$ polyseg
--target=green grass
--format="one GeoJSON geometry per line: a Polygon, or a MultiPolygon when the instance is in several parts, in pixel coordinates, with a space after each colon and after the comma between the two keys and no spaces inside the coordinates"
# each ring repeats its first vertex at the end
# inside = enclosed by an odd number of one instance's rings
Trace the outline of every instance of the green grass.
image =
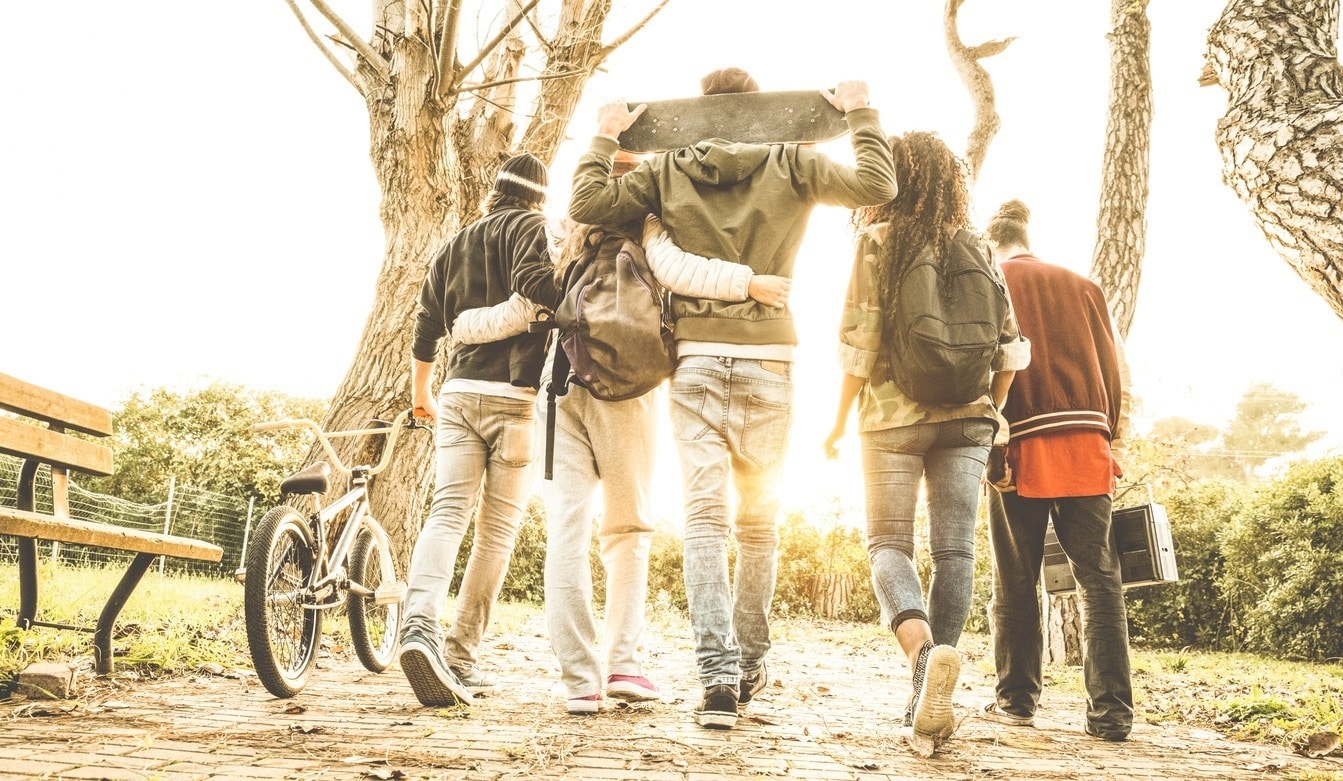
{"type": "MultiPolygon", "coordinates": [[[[242,587],[225,579],[159,574],[153,568],[145,576],[119,615],[113,645],[117,669],[134,669],[145,674],[170,674],[190,671],[210,662],[228,667],[247,666],[245,632],[242,616],[242,587]]],[[[0,679],[9,679],[34,661],[75,661],[92,658],[92,637],[88,633],[39,627],[24,631],[15,626],[19,593],[17,566],[0,564],[0,679]]],[[[38,620],[92,627],[123,572],[120,568],[72,568],[44,562],[38,568],[38,620]]]]}
{"type": "Polygon", "coordinates": [[[1211,727],[1237,739],[1294,745],[1317,731],[1343,731],[1343,665],[1276,660],[1250,654],[1154,651],[1134,650],[1133,658],[1136,703],[1141,716],[1153,723],[1173,722],[1211,727]]]}
{"type": "MultiPolygon", "coordinates": [[[[151,567],[119,615],[113,646],[116,668],[153,676],[188,673],[210,663],[229,668],[251,668],[243,610],[243,587],[230,579],[168,574],[161,576],[151,567]]],[[[87,633],[39,627],[24,631],[15,626],[19,594],[17,566],[0,563],[0,687],[33,662],[50,661],[92,664],[92,636],[87,633]]],[[[39,621],[92,627],[124,570],[118,567],[94,568],[59,566],[46,562],[39,564],[38,587],[39,621]]],[[[323,623],[324,643],[334,655],[352,655],[346,618],[342,609],[329,611],[323,623]]],[[[501,634],[517,633],[536,607],[503,602],[493,610],[491,631],[501,634]]],[[[451,617],[454,611],[450,600],[441,615],[451,617]]]]}

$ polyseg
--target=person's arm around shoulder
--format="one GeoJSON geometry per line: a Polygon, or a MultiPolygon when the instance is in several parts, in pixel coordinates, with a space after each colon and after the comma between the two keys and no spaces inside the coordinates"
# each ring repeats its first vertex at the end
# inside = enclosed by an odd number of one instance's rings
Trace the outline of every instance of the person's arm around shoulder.
{"type": "Polygon", "coordinates": [[[739,302],[750,298],[773,308],[781,308],[787,305],[791,282],[787,277],[755,274],[749,266],[716,258],[708,258],[683,250],[673,242],[656,216],[650,214],[645,221],[642,243],[650,266],[659,283],[675,294],[690,297],[739,302]]]}
{"type": "Polygon", "coordinates": [[[545,226],[545,219],[540,214],[536,214],[521,227],[513,245],[514,255],[510,280],[511,290],[544,307],[554,309],[560,302],[561,294],[554,278],[554,269],[549,252],[550,241],[545,226]]]}
{"type": "Polygon", "coordinates": [[[456,318],[451,333],[452,344],[481,344],[499,341],[527,332],[530,323],[536,320],[543,308],[515,292],[504,302],[488,307],[480,307],[462,311],[456,318]]]}

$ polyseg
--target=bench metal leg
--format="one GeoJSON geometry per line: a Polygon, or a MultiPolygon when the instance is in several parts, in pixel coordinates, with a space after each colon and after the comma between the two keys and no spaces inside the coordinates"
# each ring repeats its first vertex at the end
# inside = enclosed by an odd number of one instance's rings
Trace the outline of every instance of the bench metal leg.
{"type": "Polygon", "coordinates": [[[37,567],[36,540],[32,538],[17,538],[20,594],[20,603],[16,626],[24,630],[31,629],[37,613],[37,567]]]}
{"type": "MultiPolygon", "coordinates": [[[[37,575],[36,540],[32,538],[17,538],[20,581],[20,605],[17,620],[18,627],[25,630],[29,629],[36,618],[37,608],[37,575]]],[[[25,459],[21,466],[16,487],[16,508],[22,511],[33,512],[35,508],[35,478],[40,462],[34,459],[25,459]]]]}
{"type": "Polygon", "coordinates": [[[155,557],[155,555],[146,553],[137,553],[129,568],[109,598],[100,615],[94,634],[94,642],[96,662],[96,670],[99,675],[108,675],[113,669],[112,636],[114,625],[119,614],[155,557]]]}

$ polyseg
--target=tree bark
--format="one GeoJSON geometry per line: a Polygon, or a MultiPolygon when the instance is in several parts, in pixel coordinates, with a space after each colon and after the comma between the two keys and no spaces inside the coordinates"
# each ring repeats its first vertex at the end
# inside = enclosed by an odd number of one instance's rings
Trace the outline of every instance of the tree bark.
{"type": "Polygon", "coordinates": [[[1110,42],[1111,64],[1108,119],[1102,168],[1101,197],[1097,223],[1097,239],[1093,256],[1092,275],[1104,290],[1121,335],[1126,338],[1132,324],[1145,250],[1147,201],[1149,193],[1150,139],[1152,116],[1152,83],[1150,65],[1150,26],[1147,16],[1148,0],[1112,0],[1110,42]]]}
{"type": "Polygon", "coordinates": [[[851,600],[856,578],[850,574],[823,573],[812,576],[810,586],[810,597],[813,611],[816,615],[835,620],[851,600]]]}
{"type": "Polygon", "coordinates": [[[947,0],[944,9],[944,32],[948,53],[974,104],[974,122],[968,137],[965,157],[971,186],[976,181],[986,157],[988,148],[999,129],[1001,121],[996,109],[994,87],[990,76],[979,60],[1002,53],[1015,38],[1009,38],[989,41],[974,47],[968,47],[963,43],[958,30],[958,12],[965,0],[947,0]]]}
{"type": "Polygon", "coordinates": [[[1216,128],[1216,142],[1222,154],[1224,180],[1245,204],[1271,246],[1339,317],[1343,317],[1343,224],[1338,206],[1343,196],[1343,70],[1337,54],[1339,0],[1231,0],[1210,30],[1202,85],[1220,84],[1228,93],[1228,109],[1216,128]]]}
{"type": "Polygon", "coordinates": [[[1042,608],[1042,620],[1045,630],[1045,642],[1043,660],[1047,663],[1072,666],[1082,665],[1082,619],[1078,597],[1074,594],[1043,595],[1042,608]]]}
{"type": "MultiPolygon", "coordinates": [[[[546,51],[537,101],[523,133],[518,132],[517,90],[521,65],[530,52],[521,35],[533,27],[524,23],[505,30],[496,47],[484,52],[478,77],[460,65],[455,37],[461,3],[450,0],[408,3],[403,0],[375,0],[374,36],[357,50],[352,79],[365,99],[369,116],[370,155],[382,194],[380,213],[385,235],[385,248],[372,306],[351,364],[333,398],[323,426],[328,430],[357,428],[370,418],[390,418],[408,407],[410,351],[419,290],[432,257],[450,235],[476,218],[502,161],[524,149],[548,164],[552,161],[589,76],[611,51],[601,40],[611,0],[563,0],[555,34],[543,47],[546,51]]],[[[432,437],[421,432],[403,432],[387,470],[376,478],[370,492],[371,505],[390,535],[400,572],[406,572],[434,475],[432,437]]],[[[346,463],[368,463],[380,457],[382,437],[343,444],[338,450],[346,463]]],[[[501,3],[501,25],[515,18],[523,8],[516,0],[501,3]]]]}

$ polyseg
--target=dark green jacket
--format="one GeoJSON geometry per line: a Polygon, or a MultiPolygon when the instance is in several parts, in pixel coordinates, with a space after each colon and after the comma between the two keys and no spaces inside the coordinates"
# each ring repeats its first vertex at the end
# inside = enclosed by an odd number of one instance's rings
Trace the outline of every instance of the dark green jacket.
{"type": "MultiPolygon", "coordinates": [[[[853,208],[884,203],[895,197],[897,188],[890,149],[874,109],[857,109],[846,114],[855,153],[856,169],[834,162],[813,147],[795,144],[761,145],[730,143],[716,139],[658,155],[618,179],[609,178],[617,143],[609,137],[597,136],[575,171],[569,212],[579,223],[605,223],[635,219],[650,211],[659,215],[675,243],[689,252],[749,265],[756,273],[790,277],[812,208],[818,203],[853,208]]],[[[796,344],[797,340],[790,311],[759,305],[756,301],[726,302],[677,296],[674,301],[676,339],[737,344],[796,344]]]]}

